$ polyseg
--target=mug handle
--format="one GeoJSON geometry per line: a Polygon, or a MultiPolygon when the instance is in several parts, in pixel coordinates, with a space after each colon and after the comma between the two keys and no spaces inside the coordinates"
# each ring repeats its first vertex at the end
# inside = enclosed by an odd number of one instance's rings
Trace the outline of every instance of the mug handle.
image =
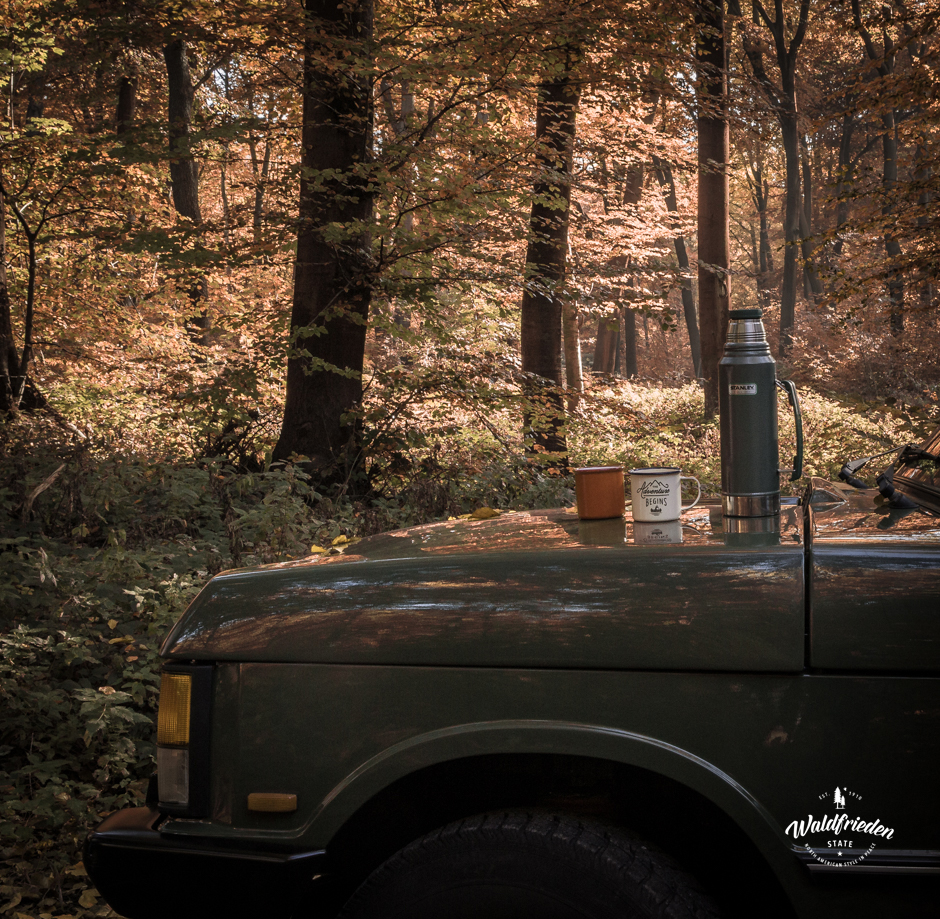
{"type": "Polygon", "coordinates": [[[680,506],[680,510],[683,511],[690,509],[698,503],[701,497],[701,485],[698,479],[692,476],[680,476],[680,481],[685,480],[694,481],[698,488],[698,493],[696,498],[690,505],[680,506]]]}

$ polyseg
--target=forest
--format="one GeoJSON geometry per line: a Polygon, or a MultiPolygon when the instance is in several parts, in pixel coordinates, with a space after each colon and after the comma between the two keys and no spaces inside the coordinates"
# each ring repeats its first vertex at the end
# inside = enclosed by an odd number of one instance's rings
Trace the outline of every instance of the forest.
{"type": "MultiPolygon", "coordinates": [[[[314,0],[223,4],[208,0],[10,0],[1,12],[0,227],[0,912],[11,919],[110,915],[80,865],[83,834],[109,811],[143,799],[152,761],[160,638],[209,578],[223,569],[341,551],[361,537],[389,529],[453,517],[573,503],[573,467],[602,464],[677,465],[718,494],[717,370],[729,309],[761,307],[780,377],[796,381],[803,403],[808,475],[834,477],[844,460],[919,441],[939,423],[940,230],[935,202],[940,195],[940,9],[929,0],[467,0],[314,0]]],[[[787,411],[781,409],[781,454],[793,449],[787,411]]]]}

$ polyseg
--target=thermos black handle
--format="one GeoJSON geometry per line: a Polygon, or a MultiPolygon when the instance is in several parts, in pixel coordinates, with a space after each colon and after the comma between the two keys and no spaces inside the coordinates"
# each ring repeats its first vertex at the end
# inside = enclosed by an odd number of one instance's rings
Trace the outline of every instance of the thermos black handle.
{"type": "Polygon", "coordinates": [[[789,380],[776,380],[777,385],[787,393],[788,399],[793,409],[796,435],[797,451],[793,461],[793,467],[790,477],[790,481],[798,480],[802,476],[803,456],[803,436],[801,412],[795,384],[789,380]]]}

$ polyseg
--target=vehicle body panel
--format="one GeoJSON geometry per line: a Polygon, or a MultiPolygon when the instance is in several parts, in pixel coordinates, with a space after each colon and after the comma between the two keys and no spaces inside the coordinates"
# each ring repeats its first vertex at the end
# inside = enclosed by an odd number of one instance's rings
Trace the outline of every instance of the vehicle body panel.
{"type": "Polygon", "coordinates": [[[811,666],[841,670],[940,673],[940,529],[937,519],[916,511],[894,510],[876,506],[869,495],[843,491],[844,505],[810,509],[811,535],[810,595],[812,599],[811,634],[811,666]]]}
{"type": "Polygon", "coordinates": [[[212,581],[172,631],[160,652],[168,658],[261,661],[505,667],[509,666],[736,671],[800,671],[804,661],[804,557],[798,508],[786,508],[773,546],[727,548],[725,534],[711,524],[709,508],[701,508],[684,520],[681,543],[656,546],[636,545],[631,521],[602,521],[594,527],[561,510],[517,513],[490,521],[438,524],[367,540],[350,550],[355,555],[223,574],[212,581]],[[753,604],[758,584],[762,602],[753,604]]]}
{"type": "Polygon", "coordinates": [[[926,514],[901,516],[877,505],[871,494],[848,495],[838,486],[815,480],[801,507],[788,506],[772,520],[734,521],[713,507],[694,508],[658,545],[645,544],[632,520],[582,522],[565,510],[516,513],[485,521],[449,521],[363,540],[341,555],[224,574],[211,582],[169,634],[161,653],[172,661],[213,661],[211,813],[209,819],[169,819],[159,829],[160,838],[233,844],[282,853],[322,852],[378,796],[407,778],[443,764],[497,755],[582,757],[646,771],[690,789],[726,814],[767,862],[800,916],[863,917],[908,903],[899,915],[928,915],[914,901],[933,903],[922,875],[940,870],[940,796],[933,781],[940,752],[940,621],[936,569],[940,530],[926,514]],[[851,789],[865,814],[893,830],[873,856],[829,879],[810,876],[825,867],[790,832],[792,822],[825,815],[833,788],[851,789]],[[297,811],[272,815],[248,810],[249,793],[297,795],[297,811]],[[921,872],[910,887],[894,875],[877,891],[861,873],[921,872]]]}
{"type": "Polygon", "coordinates": [[[685,784],[718,779],[735,792],[722,806],[738,819],[753,809],[771,824],[780,844],[788,846],[785,827],[817,804],[818,792],[843,784],[863,791],[868,806],[897,829],[893,841],[905,849],[940,850],[940,815],[935,794],[910,794],[910,788],[930,789],[940,753],[940,682],[931,678],[821,675],[745,675],[529,670],[247,664],[239,665],[236,754],[230,813],[217,813],[242,835],[293,841],[305,847],[321,848],[363,800],[408,772],[448,759],[499,752],[534,752],[557,741],[560,750],[659,768],[685,784]],[[288,815],[252,814],[246,808],[247,794],[256,790],[298,793],[298,812],[288,815]]]}

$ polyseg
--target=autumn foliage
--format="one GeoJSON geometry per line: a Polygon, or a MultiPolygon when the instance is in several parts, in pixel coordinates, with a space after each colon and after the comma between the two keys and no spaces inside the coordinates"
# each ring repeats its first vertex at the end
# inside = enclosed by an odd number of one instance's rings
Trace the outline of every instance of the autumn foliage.
{"type": "Polygon", "coordinates": [[[0,62],[0,641],[0,884],[9,915],[105,914],[76,866],[82,833],[106,811],[140,799],[147,779],[159,636],[209,576],[224,568],[335,550],[363,534],[474,511],[571,502],[570,466],[613,462],[680,465],[716,493],[718,422],[707,416],[702,384],[716,358],[701,310],[762,306],[781,377],[795,378],[803,393],[809,473],[834,476],[843,460],[918,439],[937,421],[940,150],[937,8],[930,2],[657,3],[652,0],[344,3],[68,0],[13,0],[4,7],[0,62]],[[728,190],[728,245],[699,213],[701,177],[728,190]],[[727,163],[699,154],[699,125],[708,119],[729,137],[727,163]],[[703,67],[702,49],[720,48],[715,23],[724,23],[725,66],[703,67]]]}

